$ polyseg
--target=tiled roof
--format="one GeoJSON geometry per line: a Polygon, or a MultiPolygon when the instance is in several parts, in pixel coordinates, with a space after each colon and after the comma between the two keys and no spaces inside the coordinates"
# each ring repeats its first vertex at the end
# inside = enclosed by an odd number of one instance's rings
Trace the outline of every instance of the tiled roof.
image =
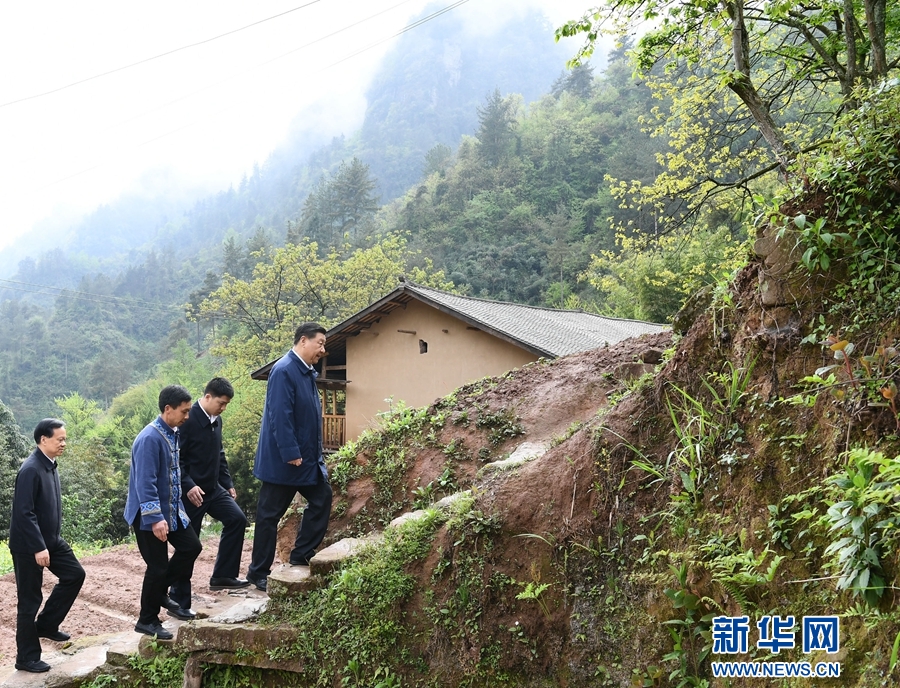
{"type": "Polygon", "coordinates": [[[404,290],[420,296],[425,302],[432,302],[457,313],[469,320],[482,324],[489,330],[494,330],[520,342],[529,348],[543,352],[552,358],[613,344],[630,337],[663,331],[667,326],[647,322],[606,317],[581,311],[560,310],[461,296],[407,282],[404,290]]]}
{"type": "MultiPolygon", "coordinates": [[[[327,334],[329,355],[341,355],[345,350],[347,338],[357,335],[397,308],[404,307],[411,300],[415,299],[454,316],[470,325],[517,345],[537,355],[552,358],[614,344],[626,338],[666,330],[667,326],[640,321],[606,317],[580,311],[560,310],[461,296],[423,286],[403,280],[396,289],[331,329],[327,334]]],[[[250,374],[255,379],[267,379],[273,360],[250,374]]]]}

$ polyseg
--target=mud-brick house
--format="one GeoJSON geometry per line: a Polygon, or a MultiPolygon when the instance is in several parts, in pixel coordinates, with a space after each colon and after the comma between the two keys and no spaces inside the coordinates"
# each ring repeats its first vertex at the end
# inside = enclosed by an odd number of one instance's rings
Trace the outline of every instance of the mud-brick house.
{"type": "MultiPolygon", "coordinates": [[[[605,317],[581,311],[560,310],[460,296],[402,280],[396,289],[327,332],[327,356],[318,363],[318,384],[323,401],[324,442],[327,449],[336,449],[371,425],[379,412],[387,410],[389,397],[411,406],[424,406],[464,384],[488,376],[495,376],[543,357],[549,359],[617,343],[625,338],[661,331],[665,326],[646,322],[605,317]]],[[[250,374],[254,379],[265,380],[274,361],[250,374]]]]}

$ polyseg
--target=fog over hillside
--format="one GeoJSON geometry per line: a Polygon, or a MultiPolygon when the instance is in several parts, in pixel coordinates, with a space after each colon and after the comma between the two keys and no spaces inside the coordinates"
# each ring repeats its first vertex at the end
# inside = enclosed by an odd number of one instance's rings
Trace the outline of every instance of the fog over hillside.
{"type": "MultiPolygon", "coordinates": [[[[344,93],[332,103],[319,102],[296,114],[286,138],[268,157],[228,188],[217,188],[166,168],[147,173],[126,194],[80,218],[64,211],[37,224],[34,229],[0,252],[0,277],[30,283],[64,287],[76,286],[83,275],[98,272],[113,274],[142,260],[149,249],[170,250],[183,260],[203,250],[201,261],[217,258],[207,249],[231,234],[246,236],[262,226],[282,232],[287,221],[296,220],[309,190],[323,174],[333,173],[342,161],[357,156],[368,165],[379,184],[377,192],[382,204],[398,196],[421,177],[425,152],[438,143],[455,148],[462,134],[472,134],[477,126],[476,108],[496,88],[502,93],[521,93],[527,102],[540,96],[563,70],[571,49],[553,43],[553,24],[537,9],[520,10],[515,14],[466,12],[462,6],[401,35],[382,61],[365,93],[344,93]]],[[[35,288],[8,284],[0,298],[16,298],[35,288]]],[[[429,6],[421,16],[428,16],[436,6],[429,6]]]]}

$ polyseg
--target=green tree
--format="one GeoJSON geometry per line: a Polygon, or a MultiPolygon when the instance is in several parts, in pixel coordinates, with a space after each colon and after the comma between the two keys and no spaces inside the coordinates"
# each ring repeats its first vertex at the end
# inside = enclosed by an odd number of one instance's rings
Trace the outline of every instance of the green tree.
{"type": "Polygon", "coordinates": [[[570,93],[580,98],[587,99],[592,95],[594,87],[594,81],[593,68],[587,64],[579,64],[573,67],[569,71],[562,74],[554,83],[551,89],[551,94],[554,98],[558,98],[564,93],[570,93]]]}
{"type": "Polygon", "coordinates": [[[686,298],[703,286],[723,279],[745,262],[748,249],[748,238],[743,241],[734,237],[728,228],[722,227],[716,230],[703,229],[692,232],[671,233],[656,240],[620,237],[620,252],[609,251],[593,256],[590,266],[580,277],[596,288],[603,296],[603,311],[612,316],[663,323],[670,322],[686,298]]]}
{"type": "Polygon", "coordinates": [[[855,89],[861,85],[875,86],[897,68],[900,7],[884,0],[866,0],[862,3],[833,0],[799,5],[785,0],[736,0],[713,2],[702,0],[608,0],[602,5],[557,29],[557,38],[584,34],[587,40],[571,62],[576,65],[591,55],[599,35],[605,31],[621,34],[641,18],[654,19],[654,27],[642,36],[634,52],[638,70],[664,104],[647,121],[657,136],[666,137],[671,150],[659,158],[664,167],[651,185],[626,180],[617,188],[622,202],[653,207],[657,222],[667,228],[698,218],[720,194],[727,200],[715,202],[735,205],[735,195],[750,199],[755,181],[777,169],[786,175],[798,153],[816,147],[828,132],[832,115],[857,103],[855,89]],[[658,65],[666,69],[652,73],[658,65]]]}
{"type": "Polygon", "coordinates": [[[428,150],[425,156],[425,166],[423,172],[423,177],[428,177],[435,173],[440,174],[444,174],[452,159],[453,153],[449,146],[438,144],[428,150]]]}
{"type": "Polygon", "coordinates": [[[61,417],[66,424],[68,441],[66,451],[58,469],[62,493],[62,505],[63,511],[62,534],[67,541],[80,543],[117,542],[128,535],[128,526],[122,516],[127,495],[126,487],[128,464],[110,452],[109,443],[99,433],[99,423],[103,413],[98,404],[75,393],[56,400],[61,417]]]}
{"type": "Polygon", "coordinates": [[[379,200],[374,194],[377,184],[375,179],[371,177],[368,166],[354,156],[349,165],[343,162],[332,182],[334,190],[333,197],[334,201],[333,216],[336,220],[336,224],[341,237],[346,236],[355,241],[360,238],[362,232],[369,228],[371,221],[379,207],[379,200]]]}
{"type": "Polygon", "coordinates": [[[22,462],[27,456],[29,452],[29,442],[22,434],[12,414],[5,404],[0,401],[0,504],[5,505],[0,511],[0,539],[7,540],[9,531],[10,519],[9,507],[12,503],[16,475],[22,462]]]}
{"type": "Polygon", "coordinates": [[[309,240],[318,242],[323,252],[348,240],[357,241],[372,227],[372,221],[378,208],[378,198],[373,194],[378,182],[370,175],[368,166],[355,157],[348,163],[342,162],[332,179],[320,178],[304,203],[299,223],[300,234],[309,240]]]}
{"type": "Polygon", "coordinates": [[[489,166],[497,166],[513,152],[516,139],[516,132],[517,116],[520,105],[520,99],[513,96],[503,97],[497,88],[487,98],[484,105],[477,107],[479,126],[477,134],[479,145],[479,153],[489,166]]]}
{"type": "Polygon", "coordinates": [[[222,272],[238,279],[244,278],[246,271],[247,252],[240,243],[236,234],[229,234],[222,243],[222,272]]]}
{"type": "Polygon", "coordinates": [[[408,249],[405,238],[390,234],[367,248],[332,250],[323,258],[315,241],[288,245],[275,251],[270,262],[257,264],[251,280],[237,280],[225,275],[223,284],[203,305],[202,310],[215,312],[230,322],[231,330],[223,328],[213,351],[227,361],[219,373],[230,378],[235,388],[235,396],[228,408],[223,438],[240,505],[249,513],[254,513],[256,488],[251,475],[266,386],[250,379],[248,372],[281,355],[290,347],[296,327],[303,321],[314,320],[328,327],[362,309],[395,287],[398,275],[405,275],[417,282],[445,289],[451,287],[440,271],[433,270],[430,263],[408,249]]]}

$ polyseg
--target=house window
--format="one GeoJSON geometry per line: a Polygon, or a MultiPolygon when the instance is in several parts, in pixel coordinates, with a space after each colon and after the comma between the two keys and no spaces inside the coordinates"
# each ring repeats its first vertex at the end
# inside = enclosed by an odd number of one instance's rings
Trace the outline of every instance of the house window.
{"type": "Polygon", "coordinates": [[[420,354],[424,354],[427,353],[428,349],[428,343],[421,339],[419,341],[419,348],[420,354]]]}
{"type": "Polygon", "coordinates": [[[323,389],[319,389],[321,403],[323,408],[323,415],[343,416],[345,413],[346,391],[342,389],[323,389]]]}

